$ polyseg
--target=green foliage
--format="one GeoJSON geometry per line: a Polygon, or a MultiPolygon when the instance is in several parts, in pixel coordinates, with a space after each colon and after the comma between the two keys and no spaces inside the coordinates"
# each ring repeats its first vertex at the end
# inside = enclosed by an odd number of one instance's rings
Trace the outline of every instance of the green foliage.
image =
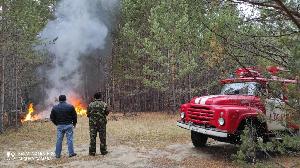
{"type": "MultiPolygon", "coordinates": [[[[212,8],[207,11],[208,6],[205,2],[181,0],[177,1],[173,0],[153,1],[122,0],[122,16],[120,26],[120,30],[117,36],[119,46],[117,50],[118,56],[115,65],[114,74],[118,74],[117,79],[121,82],[133,80],[140,83],[143,87],[150,88],[163,92],[174,90],[184,90],[186,86],[179,86],[184,81],[188,81],[193,84],[190,90],[193,95],[199,95],[199,92],[205,88],[212,88],[219,85],[217,80],[225,75],[227,76],[230,69],[234,67],[226,57],[224,45],[220,39],[206,28],[205,22],[212,28],[221,32],[225,32],[229,33],[232,27],[226,27],[225,24],[231,23],[237,26],[239,18],[236,11],[231,8],[222,9],[212,8]],[[198,78],[208,78],[200,82],[198,78]],[[207,71],[213,72],[207,75],[207,71]]],[[[186,92],[181,92],[181,94],[186,94],[186,92]]]]}
{"type": "Polygon", "coordinates": [[[4,55],[9,54],[16,54],[23,59],[28,60],[28,63],[32,63],[36,61],[40,63],[40,58],[33,52],[32,47],[36,41],[38,33],[44,27],[51,15],[51,10],[50,6],[54,4],[55,0],[48,0],[36,1],[30,0],[14,1],[4,0],[3,7],[1,23],[1,33],[5,40],[1,41],[2,51],[4,55]]]}
{"type": "MultiPolygon", "coordinates": [[[[280,18],[276,15],[276,11],[264,8],[254,8],[260,13],[259,18],[246,18],[241,16],[241,11],[238,10],[237,5],[226,1],[222,1],[172,0],[152,1],[130,0],[122,0],[122,12],[119,30],[116,34],[116,61],[114,61],[113,73],[118,85],[128,84],[131,83],[134,91],[146,89],[153,89],[163,93],[167,91],[169,95],[174,91],[178,98],[183,97],[188,94],[190,97],[199,95],[202,91],[207,89],[209,93],[214,94],[218,93],[219,79],[226,78],[235,69],[240,67],[257,66],[263,69],[270,65],[276,65],[285,67],[290,73],[281,77],[290,78],[294,78],[300,74],[299,45],[300,39],[295,26],[288,20],[280,18]]],[[[291,1],[287,3],[289,7],[295,7],[295,3],[291,1]]],[[[124,90],[131,92],[129,88],[125,86],[124,90]]],[[[294,94],[298,91],[294,89],[294,94]]]]}
{"type": "Polygon", "coordinates": [[[242,166],[247,167],[248,163],[253,163],[258,167],[259,167],[265,164],[259,163],[263,160],[262,156],[266,157],[270,159],[271,155],[279,154],[283,155],[292,154],[297,154],[300,150],[300,137],[292,134],[280,132],[276,132],[276,136],[282,138],[282,140],[275,139],[271,139],[273,140],[266,142],[261,141],[263,140],[257,137],[256,141],[251,135],[251,131],[256,128],[252,127],[246,127],[243,132],[241,136],[241,140],[242,142],[237,153],[232,156],[236,163],[242,166]],[[260,155],[260,157],[257,156],[260,155]]]}
{"type": "MultiPolygon", "coordinates": [[[[185,29],[188,25],[188,20],[186,14],[186,9],[185,5],[182,1],[178,2],[170,1],[162,1],[159,5],[151,9],[151,14],[149,19],[151,34],[150,38],[145,38],[144,42],[145,46],[144,51],[148,56],[148,59],[151,61],[150,64],[143,67],[143,71],[145,76],[152,76],[149,78],[145,78],[144,83],[151,83],[155,77],[156,79],[154,84],[158,82],[160,83],[162,89],[166,88],[171,85],[168,83],[179,78],[178,72],[185,69],[185,67],[190,67],[184,64],[189,62],[188,57],[189,58],[186,52],[182,51],[185,45],[181,37],[188,35],[187,29],[185,29]],[[157,68],[151,70],[153,71],[149,71],[149,66],[154,67],[158,65],[161,65],[157,68]],[[175,9],[173,5],[178,5],[177,11],[173,10],[175,9]],[[185,61],[184,58],[187,58],[185,61]],[[166,10],[168,13],[166,14],[166,10]]],[[[189,68],[193,70],[193,66],[189,68]]]]}
{"type": "Polygon", "coordinates": [[[256,152],[258,151],[259,147],[258,143],[257,142],[255,128],[250,126],[251,127],[247,126],[243,131],[243,132],[241,135],[241,142],[242,142],[237,153],[233,155],[233,157],[238,164],[243,164],[247,162],[255,162],[256,160],[256,152]]]}

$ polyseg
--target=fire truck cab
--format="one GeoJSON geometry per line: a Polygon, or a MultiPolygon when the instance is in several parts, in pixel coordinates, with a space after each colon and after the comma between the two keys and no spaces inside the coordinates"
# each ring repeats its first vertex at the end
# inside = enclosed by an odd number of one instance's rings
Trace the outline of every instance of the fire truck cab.
{"type": "Polygon", "coordinates": [[[275,96],[268,84],[275,82],[275,83],[283,86],[288,85],[296,85],[297,81],[295,80],[284,79],[274,76],[269,79],[263,77],[255,67],[251,67],[249,68],[240,68],[236,70],[236,77],[229,78],[221,81],[222,87],[220,94],[198,97],[193,98],[190,102],[181,105],[180,110],[180,120],[176,122],[178,126],[185,129],[191,130],[191,139],[195,147],[205,146],[208,138],[212,138],[219,141],[235,144],[241,143],[240,136],[245,127],[250,125],[255,127],[256,133],[261,138],[266,141],[275,136],[274,131],[288,131],[296,134],[299,133],[299,126],[290,122],[285,106],[288,101],[283,92],[277,92],[275,96]]]}

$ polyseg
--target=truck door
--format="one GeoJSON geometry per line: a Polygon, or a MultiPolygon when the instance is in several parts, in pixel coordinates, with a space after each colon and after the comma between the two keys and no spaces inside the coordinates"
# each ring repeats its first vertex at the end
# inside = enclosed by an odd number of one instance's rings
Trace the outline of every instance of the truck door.
{"type": "Polygon", "coordinates": [[[270,99],[266,99],[266,105],[265,103],[266,110],[266,114],[267,120],[268,130],[272,131],[279,130],[285,130],[287,125],[286,120],[286,113],[284,108],[285,104],[285,102],[278,98],[268,98],[270,99]]]}

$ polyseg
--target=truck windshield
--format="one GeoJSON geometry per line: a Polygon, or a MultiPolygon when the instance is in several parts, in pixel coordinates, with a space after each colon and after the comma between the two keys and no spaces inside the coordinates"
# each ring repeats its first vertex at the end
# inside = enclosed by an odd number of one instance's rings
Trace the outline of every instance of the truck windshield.
{"type": "Polygon", "coordinates": [[[260,84],[259,84],[255,82],[245,82],[243,83],[230,83],[226,84],[222,87],[221,94],[230,95],[257,95],[260,87],[260,84]]]}

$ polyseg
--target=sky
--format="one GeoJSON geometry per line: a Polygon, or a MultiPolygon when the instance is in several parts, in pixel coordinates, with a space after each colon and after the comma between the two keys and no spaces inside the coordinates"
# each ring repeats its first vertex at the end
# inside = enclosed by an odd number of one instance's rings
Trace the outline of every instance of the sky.
{"type": "Polygon", "coordinates": [[[259,17],[260,13],[258,10],[253,7],[253,5],[246,4],[244,3],[240,3],[242,4],[238,4],[237,7],[238,8],[240,12],[240,16],[244,16],[246,18],[255,18],[259,17]]]}

